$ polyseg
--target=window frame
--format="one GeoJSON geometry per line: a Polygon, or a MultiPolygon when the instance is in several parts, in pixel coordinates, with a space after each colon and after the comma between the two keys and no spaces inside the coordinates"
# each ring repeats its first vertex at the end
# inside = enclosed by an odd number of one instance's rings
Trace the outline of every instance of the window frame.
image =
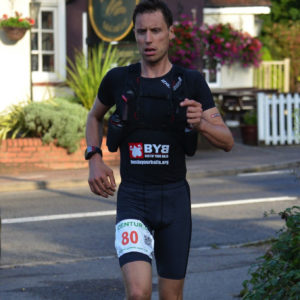
{"type": "Polygon", "coordinates": [[[46,5],[41,5],[38,15],[38,23],[39,27],[31,29],[32,33],[38,32],[38,50],[31,50],[31,54],[38,54],[39,67],[39,71],[32,71],[32,80],[33,84],[46,83],[55,83],[64,81],[66,77],[66,40],[65,11],[65,7],[62,1],[59,1],[59,3],[49,3],[46,5]],[[42,54],[54,54],[54,72],[42,71],[42,54]],[[42,50],[42,33],[48,31],[53,33],[54,50],[42,50]],[[53,29],[42,29],[42,12],[49,12],[49,11],[53,13],[53,29]]]}
{"type": "MultiPolygon", "coordinates": [[[[215,82],[211,82],[209,79],[210,75],[209,73],[210,73],[209,69],[203,68],[202,72],[205,79],[210,88],[220,88],[221,86],[221,71],[222,65],[221,67],[220,63],[216,63],[216,69],[215,67],[216,76],[216,80],[215,82]]],[[[205,58],[204,59],[205,61],[205,58]]]]}

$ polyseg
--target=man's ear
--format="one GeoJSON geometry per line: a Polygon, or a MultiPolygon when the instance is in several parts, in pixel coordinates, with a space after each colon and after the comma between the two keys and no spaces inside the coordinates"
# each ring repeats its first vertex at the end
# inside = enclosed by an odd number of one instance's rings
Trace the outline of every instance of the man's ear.
{"type": "Polygon", "coordinates": [[[175,37],[174,28],[172,24],[169,29],[169,36],[170,40],[174,39],[175,37]]]}

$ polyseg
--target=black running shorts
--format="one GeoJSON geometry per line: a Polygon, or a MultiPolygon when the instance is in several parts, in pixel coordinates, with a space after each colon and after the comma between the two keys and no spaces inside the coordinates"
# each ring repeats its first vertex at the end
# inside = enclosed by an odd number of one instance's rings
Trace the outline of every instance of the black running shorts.
{"type": "Polygon", "coordinates": [[[162,185],[143,185],[128,183],[121,183],[118,191],[117,207],[116,230],[116,248],[118,253],[120,266],[133,261],[146,261],[151,263],[152,259],[152,252],[154,251],[155,259],[158,273],[160,277],[171,279],[182,279],[185,277],[190,245],[191,235],[191,213],[190,192],[188,184],[185,180],[179,182],[162,185]],[[154,250],[153,247],[153,239],[154,241],[154,250]]]}

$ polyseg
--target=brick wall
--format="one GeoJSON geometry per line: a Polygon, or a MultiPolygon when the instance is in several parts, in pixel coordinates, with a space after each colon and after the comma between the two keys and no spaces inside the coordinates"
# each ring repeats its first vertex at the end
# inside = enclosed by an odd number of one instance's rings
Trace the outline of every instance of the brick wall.
{"type": "MultiPolygon", "coordinates": [[[[39,138],[19,138],[17,139],[11,139],[3,140],[0,145],[0,173],[3,174],[10,172],[46,170],[71,169],[87,168],[88,164],[84,157],[84,153],[86,146],[85,140],[82,140],[80,144],[80,149],[71,154],[68,154],[66,149],[54,145],[56,144],[43,144],[39,138]]],[[[102,146],[104,161],[111,165],[115,165],[119,163],[119,153],[110,153],[105,145],[106,145],[106,140],[104,136],[102,146]]]]}

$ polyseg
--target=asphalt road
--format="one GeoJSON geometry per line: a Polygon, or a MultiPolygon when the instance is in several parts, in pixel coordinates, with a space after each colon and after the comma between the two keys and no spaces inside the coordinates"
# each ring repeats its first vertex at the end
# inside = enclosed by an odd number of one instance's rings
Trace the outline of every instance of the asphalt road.
{"type": "MultiPolygon", "coordinates": [[[[2,193],[0,202],[2,221],[2,242],[0,299],[123,299],[124,293],[119,269],[114,249],[114,222],[115,198],[105,199],[92,195],[87,188],[60,190],[47,190],[11,193],[2,193]]],[[[191,252],[185,289],[185,299],[232,299],[241,287],[238,283],[246,279],[247,269],[264,250],[259,247],[231,248],[231,246],[272,238],[283,225],[283,221],[276,215],[264,217],[264,212],[272,210],[278,212],[287,207],[300,204],[300,179],[288,170],[282,170],[277,172],[246,174],[239,176],[207,178],[190,181],[192,196],[193,230],[191,245],[191,252]]],[[[157,298],[157,279],[154,267],[153,280],[154,299],[157,298]]]]}

